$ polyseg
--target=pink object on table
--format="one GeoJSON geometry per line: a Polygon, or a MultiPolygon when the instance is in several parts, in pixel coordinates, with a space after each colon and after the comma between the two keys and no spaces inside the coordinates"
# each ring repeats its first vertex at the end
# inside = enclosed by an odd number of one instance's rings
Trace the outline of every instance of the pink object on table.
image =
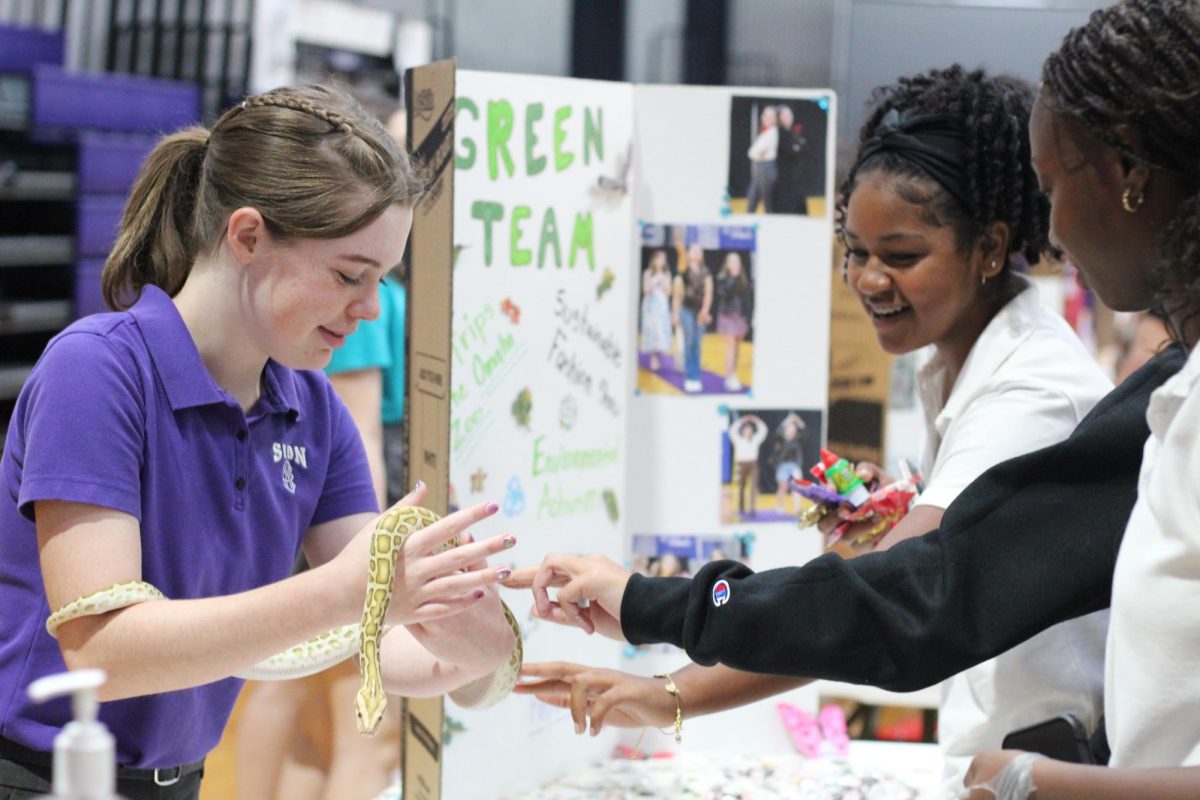
{"type": "Polygon", "coordinates": [[[843,709],[835,704],[829,704],[820,709],[818,716],[821,732],[835,754],[839,756],[846,756],[849,748],[849,737],[847,732],[846,721],[843,709]]]}
{"type": "Polygon", "coordinates": [[[797,751],[806,757],[813,758],[819,755],[821,740],[821,732],[817,719],[803,710],[787,703],[779,702],[776,707],[785,728],[788,732],[797,751]]]}

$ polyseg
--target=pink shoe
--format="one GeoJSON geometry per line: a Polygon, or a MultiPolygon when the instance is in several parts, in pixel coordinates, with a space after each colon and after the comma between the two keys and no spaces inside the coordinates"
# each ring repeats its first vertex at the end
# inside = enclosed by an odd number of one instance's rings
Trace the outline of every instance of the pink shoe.
{"type": "Polygon", "coordinates": [[[821,734],[817,720],[810,714],[790,704],[781,702],[777,704],[777,710],[785,728],[789,733],[796,751],[808,758],[816,758],[819,754],[821,739],[821,734]]]}
{"type": "Polygon", "coordinates": [[[818,716],[820,728],[825,740],[829,745],[835,755],[844,757],[848,754],[849,742],[844,712],[842,708],[835,704],[830,704],[820,709],[818,716]]]}

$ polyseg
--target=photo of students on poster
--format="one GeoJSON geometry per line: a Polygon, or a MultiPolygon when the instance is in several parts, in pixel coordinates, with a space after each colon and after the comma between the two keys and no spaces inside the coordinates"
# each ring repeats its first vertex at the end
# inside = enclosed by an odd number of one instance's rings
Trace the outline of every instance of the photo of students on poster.
{"type": "Polygon", "coordinates": [[[749,550],[753,535],[669,535],[633,534],[631,548],[631,566],[634,571],[650,577],[689,577],[710,561],[732,559],[749,564],[749,550]]]}
{"type": "Polygon", "coordinates": [[[828,100],[735,96],[731,100],[728,187],[731,211],[736,214],[785,214],[822,216],[827,209],[825,193],[826,144],[828,133],[828,100]]]}
{"type": "Polygon", "coordinates": [[[790,482],[793,477],[803,477],[818,460],[823,436],[821,411],[815,410],[785,409],[735,409],[727,412],[727,426],[722,436],[720,517],[723,524],[736,524],[742,522],[794,522],[809,502],[791,490],[790,482]]]}
{"type": "Polygon", "coordinates": [[[684,225],[643,225],[641,229],[640,293],[638,303],[639,356],[638,392],[658,394],[745,394],[752,386],[755,229],[749,226],[684,225]]]}

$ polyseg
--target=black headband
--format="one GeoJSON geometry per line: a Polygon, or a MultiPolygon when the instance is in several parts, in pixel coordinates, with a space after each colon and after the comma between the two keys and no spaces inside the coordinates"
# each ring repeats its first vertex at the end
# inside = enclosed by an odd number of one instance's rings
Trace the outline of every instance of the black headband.
{"type": "Polygon", "coordinates": [[[862,144],[851,175],[857,173],[859,166],[872,156],[882,152],[894,153],[920,169],[952,195],[966,211],[973,209],[968,197],[966,167],[966,147],[961,126],[955,117],[947,114],[913,114],[890,109],[875,128],[873,135],[862,144]]]}

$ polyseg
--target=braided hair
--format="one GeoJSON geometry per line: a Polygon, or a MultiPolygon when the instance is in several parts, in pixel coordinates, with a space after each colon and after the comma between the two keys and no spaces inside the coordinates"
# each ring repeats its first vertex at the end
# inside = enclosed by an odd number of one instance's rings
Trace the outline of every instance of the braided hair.
{"type": "Polygon", "coordinates": [[[1194,307],[1200,303],[1200,4],[1193,0],[1126,0],[1092,14],[1087,24],[1071,31],[1043,66],[1043,84],[1054,111],[1077,118],[1091,135],[1113,147],[1128,160],[1168,174],[1179,180],[1188,196],[1162,234],[1161,259],[1154,272],[1160,293],[1173,295],[1169,304],[1194,307]],[[1116,134],[1120,125],[1136,134],[1142,147],[1136,151],[1116,134]]]}
{"type": "Polygon", "coordinates": [[[1049,205],[1042,195],[1030,163],[1028,124],[1034,98],[1033,88],[1017,78],[1006,76],[989,77],[981,70],[966,70],[960,64],[899,79],[895,84],[877,88],[872,95],[873,110],[860,132],[858,150],[874,135],[888,111],[947,115],[956,118],[963,132],[966,155],[966,202],[960,202],[909,161],[891,152],[878,152],[854,164],[840,190],[835,216],[840,229],[844,222],[848,201],[860,177],[879,171],[895,177],[920,179],[920,183],[902,182],[895,187],[902,199],[921,206],[923,218],[932,226],[953,226],[959,251],[966,252],[993,223],[1001,220],[1009,226],[1009,254],[1022,254],[1029,263],[1035,263],[1048,248],[1049,205]],[[924,186],[935,186],[931,194],[924,186]]]}
{"type": "Polygon", "coordinates": [[[196,258],[219,245],[228,214],[242,206],[258,209],[271,236],[281,240],[297,238],[332,239],[347,236],[371,223],[393,204],[412,206],[424,190],[425,178],[378,120],[342,91],[316,85],[278,89],[251,97],[223,113],[210,130],[196,125],[165,137],[148,156],[124,210],[118,237],[101,274],[106,303],[114,309],[128,308],[145,284],[156,285],[172,296],[181,289],[196,258]]]}

